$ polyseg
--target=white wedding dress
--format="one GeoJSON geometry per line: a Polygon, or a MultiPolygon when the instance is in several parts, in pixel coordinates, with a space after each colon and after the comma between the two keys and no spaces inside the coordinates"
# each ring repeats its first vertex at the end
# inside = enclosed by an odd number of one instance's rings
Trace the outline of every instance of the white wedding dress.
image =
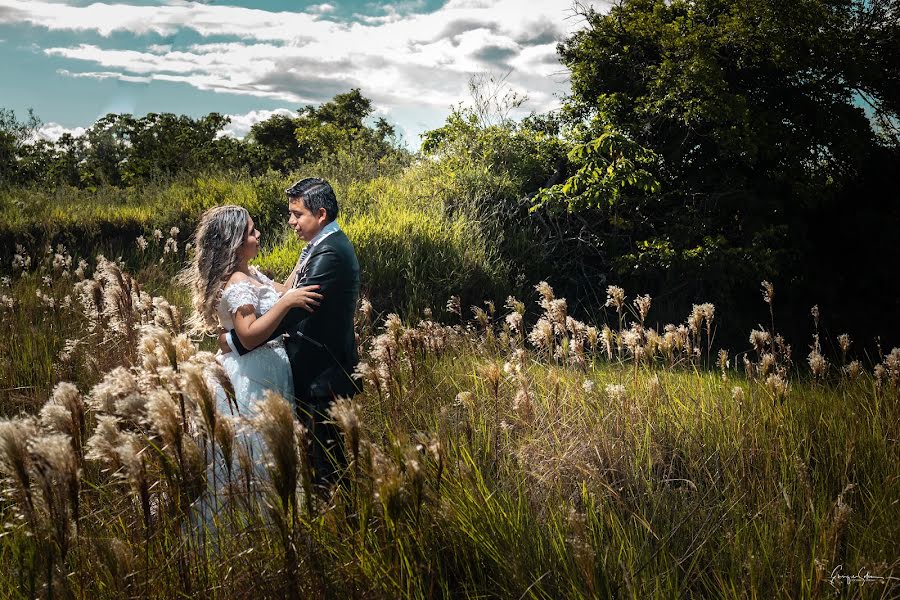
{"type": "MultiPolygon", "coordinates": [[[[234,386],[237,403],[237,407],[227,405],[219,407],[221,413],[245,416],[253,416],[253,405],[262,399],[266,390],[274,391],[289,400],[293,397],[293,385],[291,369],[281,338],[277,338],[241,356],[231,352],[220,356],[219,360],[234,386]]],[[[233,317],[240,306],[253,305],[257,319],[271,309],[281,296],[274,286],[274,282],[254,268],[250,268],[253,277],[224,287],[217,311],[221,326],[227,331],[234,329],[233,317]]]]}
{"type": "MultiPolygon", "coordinates": [[[[280,337],[241,355],[234,353],[220,354],[217,358],[233,385],[236,397],[231,401],[220,386],[215,385],[218,416],[233,419],[236,433],[234,448],[230,469],[218,447],[208,470],[208,495],[200,500],[199,509],[203,519],[211,526],[212,512],[218,512],[224,504],[222,492],[225,488],[229,477],[233,479],[241,476],[240,453],[245,453],[257,480],[265,477],[266,447],[251,421],[256,415],[255,405],[263,399],[265,391],[270,390],[290,401],[293,397],[293,380],[289,360],[280,337]]],[[[240,306],[253,306],[257,318],[272,308],[281,295],[274,287],[274,282],[252,267],[251,278],[226,286],[222,292],[217,311],[221,326],[227,331],[234,329],[234,315],[240,306]]],[[[233,490],[248,489],[246,483],[231,486],[233,490]]]]}

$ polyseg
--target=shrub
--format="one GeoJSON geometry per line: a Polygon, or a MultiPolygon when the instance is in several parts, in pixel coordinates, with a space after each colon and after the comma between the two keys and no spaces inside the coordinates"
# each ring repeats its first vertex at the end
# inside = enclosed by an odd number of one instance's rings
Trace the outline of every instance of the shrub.
{"type": "MultiPolygon", "coordinates": [[[[440,203],[424,197],[422,189],[408,176],[398,179],[379,178],[370,182],[354,184],[338,192],[341,211],[338,221],[354,245],[360,263],[362,291],[378,310],[398,310],[415,315],[425,308],[442,306],[451,295],[460,295],[464,301],[476,302],[485,297],[498,297],[509,290],[508,269],[491,246],[477,221],[461,211],[449,216],[440,203]]],[[[257,261],[258,266],[280,278],[286,277],[293,267],[303,245],[290,234],[257,261]]]]}

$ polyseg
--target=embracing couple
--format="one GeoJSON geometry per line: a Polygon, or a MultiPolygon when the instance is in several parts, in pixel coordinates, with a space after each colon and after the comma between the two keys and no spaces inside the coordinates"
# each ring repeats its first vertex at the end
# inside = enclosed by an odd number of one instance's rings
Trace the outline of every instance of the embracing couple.
{"type": "MultiPolygon", "coordinates": [[[[248,263],[258,254],[260,234],[246,209],[236,206],[219,206],[205,212],[196,231],[196,253],[190,269],[195,314],[207,331],[219,329],[220,361],[234,388],[236,407],[220,396],[219,411],[236,413],[245,418],[254,414],[254,407],[270,389],[294,404],[295,414],[310,431],[309,457],[315,483],[323,494],[338,479],[344,458],[338,430],[326,413],[336,397],[351,397],[360,390],[352,376],[358,360],[354,321],[359,293],[359,265],[352,245],[337,224],[338,205],[334,191],[325,180],[307,177],[286,189],[290,226],[305,244],[293,271],[283,284],[273,281],[248,263]]],[[[260,469],[264,450],[257,434],[246,429],[240,437],[247,446],[251,461],[260,469]]]]}

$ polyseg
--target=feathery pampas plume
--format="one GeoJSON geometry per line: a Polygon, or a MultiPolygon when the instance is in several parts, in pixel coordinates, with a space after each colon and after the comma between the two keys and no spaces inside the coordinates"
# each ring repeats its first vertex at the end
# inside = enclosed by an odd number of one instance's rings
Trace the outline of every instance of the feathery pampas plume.
{"type": "Polygon", "coordinates": [[[32,456],[32,468],[49,516],[54,538],[62,560],[66,556],[69,544],[71,526],[74,521],[77,525],[79,506],[79,482],[80,470],[70,436],[58,433],[53,433],[32,438],[29,444],[29,450],[32,456]]]}
{"type": "Polygon", "coordinates": [[[85,430],[85,408],[84,403],[77,389],[73,384],[66,382],[60,382],[54,389],[51,397],[41,410],[40,415],[42,425],[48,428],[71,436],[73,446],[77,453],[81,455],[82,440],[85,430]]]}
{"type": "Polygon", "coordinates": [[[28,522],[35,526],[35,507],[31,484],[31,455],[28,448],[30,440],[36,436],[38,432],[37,424],[33,418],[28,417],[8,420],[0,420],[0,471],[12,484],[12,491],[19,501],[28,522]]]}
{"type": "Polygon", "coordinates": [[[266,391],[264,399],[256,405],[258,413],[253,419],[254,426],[262,437],[267,448],[269,460],[267,466],[270,478],[280,501],[282,509],[286,515],[296,504],[296,493],[300,467],[295,436],[295,420],[291,406],[282,396],[270,391],[266,391]]]}

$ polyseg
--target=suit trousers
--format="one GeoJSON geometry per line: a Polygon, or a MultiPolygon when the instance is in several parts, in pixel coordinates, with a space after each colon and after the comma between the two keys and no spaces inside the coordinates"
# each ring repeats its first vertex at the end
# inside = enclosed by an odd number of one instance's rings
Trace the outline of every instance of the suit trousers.
{"type": "Polygon", "coordinates": [[[309,433],[309,439],[310,447],[307,455],[310,462],[313,478],[313,483],[319,493],[325,492],[338,481],[347,464],[340,429],[332,420],[328,413],[333,403],[333,396],[323,397],[311,397],[307,402],[301,402],[298,406],[298,416],[309,433]]]}

